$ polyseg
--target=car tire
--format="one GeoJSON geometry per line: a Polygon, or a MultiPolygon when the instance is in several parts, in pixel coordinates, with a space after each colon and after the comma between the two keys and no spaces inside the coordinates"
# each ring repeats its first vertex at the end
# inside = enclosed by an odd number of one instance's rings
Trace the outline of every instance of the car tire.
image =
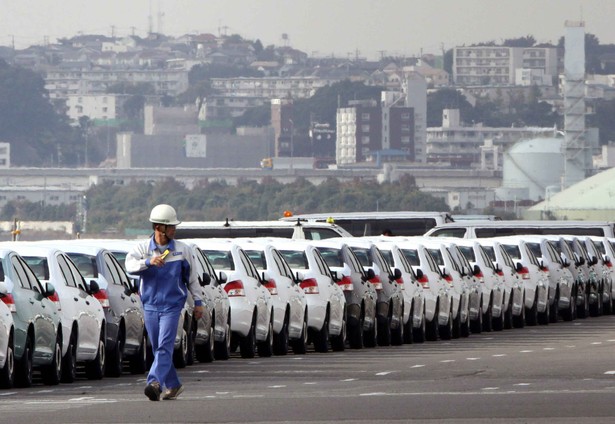
{"type": "Polygon", "coordinates": [[[142,336],[140,345],[137,353],[130,358],[129,365],[130,373],[134,375],[139,374],[144,374],[147,369],[147,335],[145,331],[144,331],[142,336]]]}
{"type": "Polygon", "coordinates": [[[452,338],[456,339],[461,337],[461,300],[459,303],[458,311],[452,322],[452,338]]]}
{"type": "Polygon", "coordinates": [[[504,318],[504,329],[512,329],[513,327],[513,311],[512,313],[513,305],[513,298],[512,291],[511,293],[507,309],[506,310],[504,318]]]}
{"type": "Polygon", "coordinates": [[[576,299],[574,295],[575,294],[571,294],[569,300],[569,306],[564,310],[561,313],[563,321],[572,321],[575,319],[576,311],[576,299]]]}
{"type": "Polygon", "coordinates": [[[493,331],[493,318],[492,299],[491,299],[489,304],[487,310],[483,312],[483,323],[482,328],[483,332],[489,332],[493,331]]]}
{"type": "Polygon", "coordinates": [[[377,346],[378,335],[378,331],[377,320],[373,319],[371,328],[367,330],[364,330],[363,339],[364,343],[364,347],[373,348],[377,346]]]}
{"type": "Polygon", "coordinates": [[[448,340],[452,339],[453,333],[453,323],[454,317],[453,319],[452,311],[449,311],[447,323],[443,325],[439,325],[438,328],[438,334],[441,340],[448,340]]]}
{"type": "Polygon", "coordinates": [[[480,301],[479,311],[478,309],[477,317],[473,320],[472,319],[470,325],[471,329],[471,332],[476,334],[480,334],[483,330],[483,321],[482,302],[482,298],[480,301]]]}
{"type": "Polygon", "coordinates": [[[268,329],[268,333],[266,338],[264,341],[258,342],[257,346],[258,352],[259,357],[271,357],[273,354],[273,326],[271,322],[269,322],[268,329]]]}
{"type": "Polygon", "coordinates": [[[214,342],[214,348],[215,350],[214,355],[216,360],[227,360],[230,358],[231,350],[231,341],[230,318],[230,313],[229,313],[226,326],[225,327],[225,335],[223,340],[214,342]]]}
{"type": "Polygon", "coordinates": [[[364,317],[362,312],[358,320],[351,325],[348,326],[348,337],[349,347],[352,349],[359,349],[363,348],[364,341],[363,336],[364,317]]]}
{"type": "Polygon", "coordinates": [[[376,321],[378,327],[377,331],[378,333],[377,338],[377,342],[378,346],[390,346],[391,342],[391,334],[390,321],[389,317],[382,317],[378,316],[376,321]]]}
{"type": "Polygon", "coordinates": [[[328,346],[329,338],[329,323],[328,312],[322,324],[322,326],[320,330],[316,332],[313,337],[313,341],[314,347],[316,352],[325,353],[329,350],[328,346]]]}
{"type": "Polygon", "coordinates": [[[62,376],[61,383],[71,383],[75,381],[76,375],[77,362],[76,353],[77,344],[76,337],[76,330],[73,331],[69,340],[69,344],[67,348],[67,351],[63,358],[62,371],[62,376]]]}
{"type": "MultiPolygon", "coordinates": [[[[106,370],[105,372],[106,376],[116,378],[121,376],[123,371],[123,359],[124,342],[125,338],[123,329],[120,329],[118,333],[117,338],[114,345],[112,350],[107,357],[106,370]]],[[[95,359],[93,362],[95,363],[95,359]]]]}
{"type": "Polygon", "coordinates": [[[404,324],[403,335],[403,343],[406,344],[412,344],[414,341],[413,321],[414,313],[414,309],[411,309],[408,319],[408,321],[404,324]]]}
{"type": "Polygon", "coordinates": [[[413,336],[413,342],[416,343],[424,343],[426,340],[426,319],[424,313],[423,313],[421,317],[421,321],[419,326],[414,328],[412,332],[413,336]]]}
{"type": "Polygon", "coordinates": [[[173,355],[173,362],[175,367],[179,369],[187,367],[188,347],[188,340],[190,336],[187,330],[183,328],[180,340],[180,344],[178,348],[174,350],[173,355]]]}
{"type": "Polygon", "coordinates": [[[307,353],[308,332],[307,319],[307,313],[304,318],[302,330],[300,337],[291,341],[291,346],[294,354],[303,354],[307,353]]]}
{"type": "Polygon", "coordinates": [[[15,383],[15,362],[14,351],[13,334],[11,333],[8,341],[5,364],[1,370],[0,368],[0,388],[5,389],[9,389],[13,387],[15,383]]]}
{"type": "Polygon", "coordinates": [[[57,385],[60,383],[62,375],[62,335],[60,331],[57,335],[54,345],[52,358],[50,363],[42,368],[42,377],[44,385],[57,385]]]}
{"type": "MultiPolygon", "coordinates": [[[[391,329],[391,345],[396,346],[403,345],[404,341],[404,335],[403,312],[403,308],[402,312],[399,317],[398,324],[397,328],[391,329]]],[[[392,316],[389,321],[392,322],[392,316]]]]}
{"type": "Polygon", "coordinates": [[[581,306],[577,308],[577,317],[581,319],[586,319],[589,315],[590,310],[589,303],[589,296],[588,294],[585,290],[583,293],[583,297],[581,306]]]}
{"type": "Polygon", "coordinates": [[[559,301],[560,297],[559,293],[559,289],[557,289],[553,301],[554,302],[550,305],[549,318],[550,323],[557,323],[559,320],[559,301]]]}
{"type": "Polygon", "coordinates": [[[256,339],[255,334],[254,321],[251,326],[247,335],[241,338],[239,342],[240,354],[242,358],[254,358],[256,354],[256,339]]]}
{"type": "Polygon", "coordinates": [[[23,355],[21,359],[16,362],[16,385],[19,387],[31,387],[33,380],[33,347],[32,336],[28,335],[25,342],[23,355]]]}
{"type": "Polygon", "coordinates": [[[537,295],[536,293],[532,306],[529,308],[524,308],[526,309],[525,314],[525,321],[526,325],[531,326],[533,326],[537,325],[538,321],[537,300],[537,295]]]}
{"type": "Polygon", "coordinates": [[[438,324],[439,308],[439,303],[436,307],[433,318],[432,320],[426,323],[426,341],[438,341],[438,332],[439,328],[438,324]]]}
{"type": "Polygon", "coordinates": [[[94,360],[87,362],[85,367],[86,377],[92,380],[98,380],[102,379],[106,372],[106,350],[104,338],[104,334],[101,334],[98,344],[98,349],[97,354],[94,360]]]}
{"type": "Polygon", "coordinates": [[[503,300],[500,311],[500,316],[498,317],[492,317],[492,329],[495,331],[501,331],[504,329],[505,313],[505,307],[504,300],[503,300]]]}
{"type": "Polygon", "coordinates": [[[273,342],[274,344],[273,349],[273,353],[278,356],[282,356],[287,355],[289,348],[289,318],[287,313],[281,330],[278,334],[274,334],[274,338],[273,342]]]}
{"type": "Polygon", "coordinates": [[[214,353],[215,349],[213,318],[210,322],[210,326],[208,330],[209,337],[207,341],[203,344],[195,345],[194,349],[196,358],[199,362],[204,363],[208,363],[213,362],[215,357],[214,353]]]}

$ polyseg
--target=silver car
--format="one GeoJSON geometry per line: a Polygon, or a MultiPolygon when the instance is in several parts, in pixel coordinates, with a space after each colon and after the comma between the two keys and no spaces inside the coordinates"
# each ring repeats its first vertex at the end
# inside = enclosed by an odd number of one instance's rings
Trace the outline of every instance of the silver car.
{"type": "Polygon", "coordinates": [[[15,251],[0,247],[0,280],[6,284],[7,294],[11,295],[14,301],[15,307],[12,313],[15,326],[15,357],[16,361],[15,376],[17,385],[23,387],[31,387],[34,367],[40,369],[45,384],[52,385],[59,384],[61,377],[62,353],[62,344],[63,338],[60,313],[57,305],[59,299],[52,284],[42,284],[25,262],[15,251]]]}

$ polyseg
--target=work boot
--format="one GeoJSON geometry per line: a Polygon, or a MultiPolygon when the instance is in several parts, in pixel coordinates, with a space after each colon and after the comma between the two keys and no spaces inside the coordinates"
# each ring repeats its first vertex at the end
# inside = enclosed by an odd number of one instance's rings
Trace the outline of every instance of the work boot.
{"type": "Polygon", "coordinates": [[[167,389],[164,394],[163,397],[164,400],[175,400],[183,391],[184,390],[183,385],[181,385],[175,388],[167,389]]]}
{"type": "Polygon", "coordinates": [[[154,381],[146,386],[144,390],[144,394],[152,401],[158,401],[160,400],[161,390],[160,385],[158,382],[154,381]]]}

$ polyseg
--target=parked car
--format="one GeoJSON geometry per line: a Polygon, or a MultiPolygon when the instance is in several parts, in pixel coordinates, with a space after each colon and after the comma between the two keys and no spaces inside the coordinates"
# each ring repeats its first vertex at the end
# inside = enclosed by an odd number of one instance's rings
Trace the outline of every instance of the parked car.
{"type": "Polygon", "coordinates": [[[0,282],[4,282],[6,286],[6,292],[3,297],[4,303],[10,304],[10,298],[14,303],[14,311],[11,307],[15,328],[14,336],[15,380],[16,385],[23,387],[28,387],[32,385],[33,377],[33,369],[40,369],[44,384],[55,385],[60,382],[62,369],[62,344],[63,338],[60,312],[58,308],[58,297],[51,283],[42,284],[25,262],[15,251],[5,248],[0,248],[0,282]]]}
{"type": "MultiPolygon", "coordinates": [[[[393,274],[400,273],[400,278],[395,279],[400,287],[401,287],[404,299],[403,327],[403,338],[405,343],[419,342],[425,342],[426,322],[424,312],[425,304],[423,288],[418,281],[417,274],[408,260],[401,250],[395,242],[398,237],[375,237],[369,239],[373,240],[393,271],[393,274]]],[[[419,276],[422,277],[422,272],[419,271],[419,276]]]]}
{"type": "Polygon", "coordinates": [[[479,308],[479,312],[474,320],[471,320],[471,331],[475,333],[479,333],[483,331],[491,331],[493,327],[494,308],[495,310],[495,316],[500,316],[505,294],[505,284],[503,276],[498,274],[498,268],[496,268],[483,247],[477,240],[469,239],[449,239],[448,241],[454,243],[457,248],[454,254],[461,254],[469,263],[472,269],[472,273],[478,279],[481,290],[481,299],[479,308]]]}
{"type": "Polygon", "coordinates": [[[223,360],[229,359],[231,351],[231,330],[230,325],[231,313],[230,302],[226,291],[222,288],[222,284],[208,258],[196,244],[189,242],[188,244],[193,248],[194,256],[198,268],[199,278],[202,288],[203,301],[211,312],[211,318],[209,323],[205,320],[200,320],[199,324],[195,325],[195,351],[197,359],[201,362],[209,362],[214,359],[223,360]],[[210,330],[207,325],[212,325],[210,330]]]}
{"type": "Polygon", "coordinates": [[[334,238],[311,242],[317,248],[333,273],[337,283],[343,290],[346,302],[347,339],[350,347],[356,349],[364,347],[373,347],[377,346],[376,321],[376,311],[377,293],[374,285],[369,282],[369,276],[352,250],[343,240],[334,238]]]}
{"type": "Polygon", "coordinates": [[[244,250],[231,239],[185,239],[184,242],[193,242],[201,249],[219,275],[222,285],[228,296],[231,309],[231,350],[235,350],[238,345],[242,358],[253,358],[257,352],[260,357],[270,357],[273,353],[273,307],[271,295],[264,285],[256,268],[244,250]]]}
{"type": "Polygon", "coordinates": [[[549,270],[543,264],[539,262],[535,255],[525,241],[525,235],[513,236],[497,237],[500,242],[517,265],[517,270],[522,276],[524,282],[525,296],[525,324],[530,325],[542,324],[544,325],[549,323],[549,301],[550,293],[549,270]]]}
{"type": "Polygon", "coordinates": [[[14,342],[15,336],[15,327],[12,313],[16,311],[13,297],[8,291],[7,285],[4,281],[0,281],[0,388],[8,389],[13,387],[15,378],[15,346],[14,342]]]}
{"type": "Polygon", "coordinates": [[[611,295],[613,282],[611,258],[606,255],[605,246],[602,241],[606,237],[584,236],[579,236],[579,239],[584,245],[592,262],[595,262],[594,266],[600,283],[599,296],[601,300],[601,306],[600,304],[598,314],[611,314],[611,309],[612,299],[611,295]]]}
{"type": "Polygon", "coordinates": [[[376,311],[378,344],[384,346],[392,344],[399,345],[403,343],[403,319],[404,299],[402,290],[397,281],[401,276],[401,272],[395,274],[378,248],[373,241],[355,237],[345,238],[345,241],[353,251],[366,271],[372,270],[374,275],[370,280],[376,289],[377,293],[377,307],[376,311]]]}
{"type": "Polygon", "coordinates": [[[495,330],[501,330],[505,328],[522,327],[525,325],[525,315],[523,274],[518,271],[517,266],[507,251],[497,238],[480,238],[476,239],[481,244],[492,261],[494,266],[502,276],[505,281],[503,302],[499,316],[493,316],[493,326],[495,330]]]}
{"type": "Polygon", "coordinates": [[[15,242],[5,244],[18,253],[26,262],[42,283],[52,283],[59,298],[59,302],[63,334],[62,369],[62,382],[72,382],[76,379],[77,363],[85,364],[86,376],[91,379],[102,379],[105,372],[105,331],[106,327],[104,310],[101,302],[108,302],[106,291],[101,291],[96,282],[87,283],[75,265],[65,252],[50,246],[33,245],[27,242],[15,242]]]}
{"type": "Polygon", "coordinates": [[[610,291],[609,293],[610,305],[605,304],[603,308],[605,313],[615,313],[615,268],[613,262],[615,259],[615,246],[609,238],[605,237],[591,237],[597,249],[601,254],[603,263],[610,279],[610,291]]]}
{"type": "Polygon", "coordinates": [[[468,267],[464,270],[462,265],[458,261],[452,254],[449,247],[440,240],[427,237],[421,237],[421,243],[427,250],[440,268],[442,275],[452,286],[454,293],[453,299],[456,300],[457,306],[453,305],[454,316],[452,337],[457,338],[461,336],[466,337],[470,336],[470,294],[472,290],[473,280],[468,267]]]}
{"type": "Polygon", "coordinates": [[[596,266],[598,262],[598,258],[594,256],[591,258],[585,246],[577,236],[567,235],[561,235],[562,239],[573,253],[575,258],[575,264],[579,270],[580,274],[585,282],[583,286],[585,291],[584,303],[580,309],[577,304],[577,316],[583,318],[590,316],[597,316],[602,314],[602,281],[599,275],[599,271],[596,266]]]}
{"type": "Polygon", "coordinates": [[[269,240],[262,238],[242,239],[234,239],[244,250],[262,276],[265,286],[270,292],[274,308],[273,317],[274,343],[274,355],[286,355],[291,345],[295,353],[305,353],[307,341],[307,302],[306,295],[299,285],[290,267],[283,256],[269,240]]]}
{"type": "Polygon", "coordinates": [[[105,290],[108,297],[108,304],[103,303],[106,323],[106,352],[105,367],[107,376],[116,377],[122,375],[124,359],[129,360],[132,369],[136,371],[145,369],[147,362],[147,338],[144,323],[144,316],[142,303],[138,294],[138,289],[129,278],[117,260],[110,251],[100,246],[85,244],[69,240],[36,242],[36,244],[55,246],[65,252],[75,264],[83,277],[90,282],[95,281],[101,290],[105,290]]]}
{"type": "Polygon", "coordinates": [[[575,291],[576,291],[574,275],[570,269],[570,262],[563,259],[556,249],[554,241],[542,236],[533,236],[529,235],[524,237],[526,244],[532,251],[539,262],[548,269],[548,273],[550,286],[549,305],[550,310],[549,315],[551,322],[557,322],[560,316],[568,322],[574,318],[576,307],[575,291]]]}
{"type": "Polygon", "coordinates": [[[272,243],[284,257],[297,279],[306,296],[308,311],[308,325],[309,339],[317,352],[328,352],[330,343],[331,349],[337,351],[344,350],[346,341],[346,301],[343,291],[336,282],[333,274],[322,255],[316,247],[308,241],[278,239],[272,243]]]}

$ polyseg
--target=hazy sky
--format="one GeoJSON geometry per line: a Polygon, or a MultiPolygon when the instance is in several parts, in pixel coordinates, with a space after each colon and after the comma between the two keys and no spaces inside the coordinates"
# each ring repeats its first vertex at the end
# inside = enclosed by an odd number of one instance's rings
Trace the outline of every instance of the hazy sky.
{"type": "Polygon", "coordinates": [[[378,58],[381,54],[414,56],[420,53],[437,53],[455,46],[483,41],[500,41],[532,34],[540,42],[557,42],[564,33],[564,21],[569,20],[584,20],[586,31],[597,36],[602,44],[615,43],[615,0],[0,0],[0,45],[11,45],[13,39],[17,48],[75,35],[80,32],[110,35],[114,26],[116,35],[146,35],[151,21],[153,30],[176,36],[187,33],[236,33],[248,39],[260,39],[263,45],[284,45],[282,34],[287,34],[289,45],[316,56],[340,56],[355,55],[358,49],[361,57],[378,58]]]}

